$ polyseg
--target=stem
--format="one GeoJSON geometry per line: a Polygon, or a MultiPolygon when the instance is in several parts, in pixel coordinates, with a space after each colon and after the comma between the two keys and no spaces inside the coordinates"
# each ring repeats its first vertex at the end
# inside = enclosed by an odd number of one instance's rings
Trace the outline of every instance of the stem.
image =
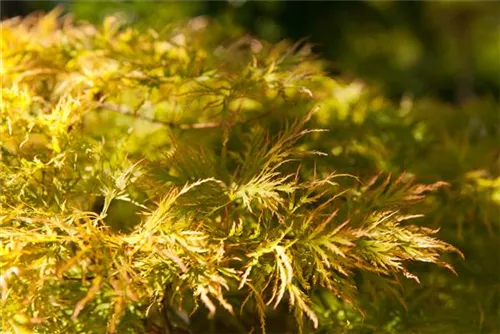
{"type": "Polygon", "coordinates": [[[169,127],[170,128],[176,128],[184,130],[195,129],[202,129],[219,128],[225,125],[229,127],[255,121],[264,117],[270,114],[272,112],[270,110],[259,115],[253,118],[243,121],[236,121],[231,123],[225,122],[212,122],[190,123],[176,123],[168,121],[164,121],[153,118],[136,113],[134,113],[128,108],[113,104],[105,103],[98,105],[104,109],[108,110],[143,120],[169,127]]]}

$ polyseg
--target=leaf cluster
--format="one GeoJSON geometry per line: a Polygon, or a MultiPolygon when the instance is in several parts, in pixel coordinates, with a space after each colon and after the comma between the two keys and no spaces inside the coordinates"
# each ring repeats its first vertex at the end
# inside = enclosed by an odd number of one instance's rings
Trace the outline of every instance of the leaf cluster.
{"type": "MultiPolygon", "coordinates": [[[[385,292],[399,296],[396,286],[406,279],[420,281],[410,268],[414,262],[432,263],[452,270],[441,254],[460,251],[435,236],[438,231],[411,221],[432,210],[427,192],[445,193],[447,184],[436,177],[425,184],[392,166],[406,153],[404,141],[396,148],[386,148],[404,130],[413,128],[411,146],[419,140],[419,121],[394,110],[383,99],[366,97],[359,103],[362,87],[337,81],[323,74],[321,63],[310,54],[309,46],[284,42],[272,46],[247,36],[227,43],[211,32],[209,22],[200,17],[160,31],[141,31],[120,24],[116,16],[107,17],[101,27],[74,21],[55,12],[2,22],[2,100],[0,117],[1,153],[1,250],[2,328],[3,332],[76,333],[121,333],[205,331],[208,323],[214,331],[266,331],[275,315],[292,311],[287,330],[303,332],[329,324],[323,306],[362,313],[364,308],[358,289],[368,280],[385,292]]],[[[468,174],[475,190],[487,195],[498,185],[483,174],[468,174]]],[[[432,138],[418,148],[431,146],[432,138]]]]}

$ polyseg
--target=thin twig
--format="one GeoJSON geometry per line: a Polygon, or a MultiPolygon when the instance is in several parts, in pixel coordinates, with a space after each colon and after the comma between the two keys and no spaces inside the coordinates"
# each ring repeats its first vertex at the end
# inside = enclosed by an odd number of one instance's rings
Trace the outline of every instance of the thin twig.
{"type": "Polygon", "coordinates": [[[224,125],[228,125],[229,127],[255,121],[264,117],[270,114],[271,110],[268,111],[248,120],[240,121],[233,122],[232,124],[228,122],[212,122],[190,123],[176,123],[169,121],[164,121],[149,117],[138,113],[134,113],[128,108],[117,105],[107,103],[103,103],[98,105],[104,109],[119,113],[125,115],[133,117],[153,123],[158,124],[172,128],[178,128],[183,130],[194,129],[203,129],[218,128],[224,125]]]}
{"type": "Polygon", "coordinates": [[[92,280],[96,278],[96,276],[92,276],[76,277],[68,277],[63,275],[60,277],[64,280],[75,281],[82,281],[92,280]]]}

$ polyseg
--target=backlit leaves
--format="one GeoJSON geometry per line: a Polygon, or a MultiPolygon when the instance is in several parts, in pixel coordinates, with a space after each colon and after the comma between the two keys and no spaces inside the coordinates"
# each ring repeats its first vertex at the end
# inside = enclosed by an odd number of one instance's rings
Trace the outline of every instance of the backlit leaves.
{"type": "MultiPolygon", "coordinates": [[[[409,224],[408,220],[419,216],[410,211],[431,192],[446,184],[440,182],[427,185],[413,184],[407,176],[374,178],[362,184],[371,174],[359,177],[334,172],[336,166],[321,162],[332,148],[323,153],[317,143],[328,132],[321,128],[328,126],[319,104],[335,101],[343,114],[360,98],[361,87],[351,85],[332,92],[319,64],[307,53],[308,48],[283,42],[273,46],[246,37],[225,45],[189,24],[170,28],[160,34],[155,31],[142,32],[122,25],[116,17],[108,17],[100,27],[59,18],[56,11],[44,16],[2,22],[2,46],[1,165],[0,176],[2,212],[0,216],[2,315],[3,332],[99,332],[120,333],[129,328],[139,328],[138,333],[150,330],[148,323],[170,323],[167,307],[195,316],[215,318],[227,312],[240,329],[249,331],[257,325],[265,332],[267,315],[288,304],[300,331],[321,326],[312,296],[318,288],[344,301],[356,304],[356,272],[373,272],[388,280],[398,274],[418,280],[407,268],[408,262],[429,262],[450,268],[439,256],[456,248],[433,237],[434,230],[409,224]]],[[[496,185],[483,178],[473,178],[480,187],[490,190],[496,185]]],[[[361,125],[366,111],[357,109],[354,122],[361,125]]]]}

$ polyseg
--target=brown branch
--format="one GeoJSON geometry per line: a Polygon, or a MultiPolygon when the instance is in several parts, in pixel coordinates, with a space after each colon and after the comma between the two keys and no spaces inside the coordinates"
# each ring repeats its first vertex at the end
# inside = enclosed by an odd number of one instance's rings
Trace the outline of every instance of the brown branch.
{"type": "Polygon", "coordinates": [[[234,122],[231,124],[228,122],[212,122],[190,123],[176,123],[169,121],[164,121],[142,115],[141,114],[132,112],[130,109],[113,104],[105,103],[98,105],[104,109],[143,120],[148,121],[152,123],[158,124],[172,128],[176,128],[184,130],[195,129],[204,129],[217,128],[221,127],[226,124],[230,127],[237,125],[243,124],[248,122],[252,122],[262,118],[270,114],[271,112],[270,110],[255,117],[247,120],[234,122]]]}
{"type": "Polygon", "coordinates": [[[188,129],[197,129],[216,128],[221,126],[221,123],[212,122],[200,123],[194,123],[190,124],[186,123],[182,123],[180,124],[168,121],[164,121],[142,115],[138,113],[133,113],[130,109],[116,105],[107,103],[103,103],[99,106],[105,109],[125,115],[151,122],[157,124],[163,125],[171,128],[188,129]]]}
{"type": "Polygon", "coordinates": [[[64,280],[73,281],[83,281],[92,280],[96,278],[96,276],[92,276],[74,277],[68,277],[64,275],[63,274],[60,278],[64,280]]]}

